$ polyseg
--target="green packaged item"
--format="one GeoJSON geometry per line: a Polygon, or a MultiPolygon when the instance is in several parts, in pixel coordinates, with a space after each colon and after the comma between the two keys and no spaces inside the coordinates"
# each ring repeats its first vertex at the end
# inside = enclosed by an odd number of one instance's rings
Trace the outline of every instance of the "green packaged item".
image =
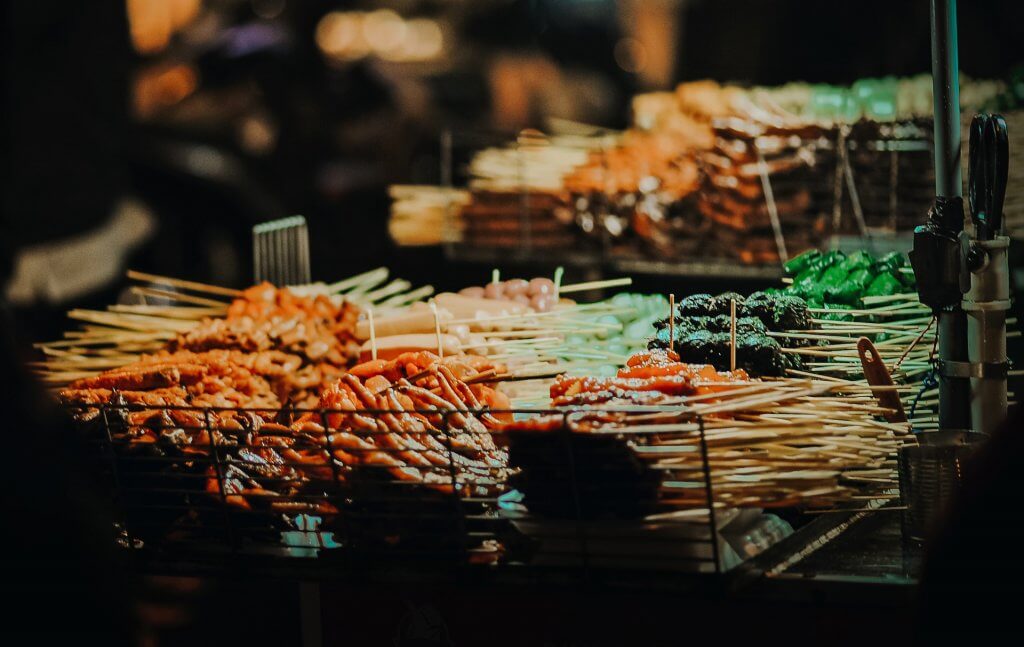
{"type": "Polygon", "coordinates": [[[861,294],[870,283],[874,277],[870,270],[866,268],[861,268],[852,272],[838,285],[828,288],[825,293],[825,301],[829,303],[837,303],[842,304],[855,305],[859,302],[861,294]]]}
{"type": "Polygon", "coordinates": [[[886,296],[898,293],[902,291],[902,285],[898,279],[888,272],[883,272],[874,278],[865,291],[863,296],[886,296]]]}
{"type": "Polygon", "coordinates": [[[807,268],[795,277],[790,289],[785,290],[790,294],[804,295],[809,294],[819,280],[821,274],[820,270],[813,268],[807,268]]]}
{"type": "Polygon", "coordinates": [[[830,268],[835,265],[840,263],[845,260],[846,256],[844,253],[838,250],[834,250],[825,253],[821,256],[816,264],[819,268],[824,269],[830,268]]]}
{"type": "Polygon", "coordinates": [[[877,272],[887,271],[894,275],[898,274],[900,268],[906,266],[906,259],[905,255],[899,252],[892,252],[879,259],[875,267],[877,272]]]}
{"type": "Polygon", "coordinates": [[[839,285],[828,288],[824,294],[825,302],[829,304],[852,304],[859,298],[861,291],[861,287],[847,280],[839,285]]]}
{"type": "Polygon", "coordinates": [[[899,268],[900,269],[893,273],[901,282],[905,288],[912,290],[916,289],[916,278],[914,273],[909,267],[899,268]]]}
{"type": "Polygon", "coordinates": [[[861,269],[871,268],[875,264],[875,260],[871,254],[865,251],[856,251],[845,258],[841,264],[849,273],[861,269]]]}
{"type": "Polygon", "coordinates": [[[826,284],[829,286],[838,284],[840,282],[845,279],[848,273],[842,266],[842,264],[837,264],[825,270],[822,274],[819,282],[826,284]]]}
{"type": "Polygon", "coordinates": [[[786,274],[791,276],[801,274],[811,267],[812,263],[818,259],[821,255],[820,251],[811,249],[787,261],[783,266],[786,274]]]}

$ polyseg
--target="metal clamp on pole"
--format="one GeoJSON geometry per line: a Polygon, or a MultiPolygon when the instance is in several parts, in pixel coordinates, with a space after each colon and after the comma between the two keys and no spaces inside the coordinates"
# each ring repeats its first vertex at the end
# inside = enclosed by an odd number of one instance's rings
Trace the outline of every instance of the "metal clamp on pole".
{"type": "Polygon", "coordinates": [[[1009,361],[984,363],[982,362],[967,362],[945,361],[940,360],[937,364],[937,369],[940,375],[959,378],[974,379],[1006,380],[1010,366],[1009,361]]]}

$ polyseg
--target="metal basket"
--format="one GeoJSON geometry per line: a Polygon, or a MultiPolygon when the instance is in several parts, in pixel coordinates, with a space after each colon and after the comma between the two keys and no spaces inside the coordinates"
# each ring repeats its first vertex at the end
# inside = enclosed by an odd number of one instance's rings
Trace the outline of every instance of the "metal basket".
{"type": "Polygon", "coordinates": [[[906,540],[921,543],[927,539],[933,528],[960,490],[963,473],[963,463],[987,436],[975,432],[967,431],[920,432],[918,446],[903,446],[898,453],[901,501],[904,508],[902,516],[903,535],[906,540]]]}

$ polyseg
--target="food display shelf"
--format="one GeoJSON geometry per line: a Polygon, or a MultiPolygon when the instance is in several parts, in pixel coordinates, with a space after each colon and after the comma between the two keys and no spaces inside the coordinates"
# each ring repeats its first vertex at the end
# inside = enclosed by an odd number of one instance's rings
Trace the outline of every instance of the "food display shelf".
{"type": "Polygon", "coordinates": [[[644,275],[678,278],[702,278],[762,281],[778,281],[784,275],[782,265],[744,265],[724,259],[695,260],[681,261],[662,260],[652,257],[603,257],[600,253],[568,249],[553,254],[549,251],[533,251],[528,249],[502,250],[450,243],[446,248],[446,257],[454,262],[497,265],[517,262],[540,266],[550,266],[559,265],[587,270],[597,275],[613,274],[644,275]]]}

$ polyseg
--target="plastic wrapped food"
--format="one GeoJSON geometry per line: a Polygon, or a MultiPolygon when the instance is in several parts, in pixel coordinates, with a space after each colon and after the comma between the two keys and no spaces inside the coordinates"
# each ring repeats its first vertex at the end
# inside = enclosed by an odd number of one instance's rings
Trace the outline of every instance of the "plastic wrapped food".
{"type": "Polygon", "coordinates": [[[864,269],[870,269],[875,263],[875,259],[870,253],[861,250],[853,253],[848,256],[839,264],[846,272],[851,273],[857,270],[864,269]]]}
{"type": "Polygon", "coordinates": [[[850,310],[854,308],[846,304],[825,304],[824,306],[829,312],[819,314],[821,319],[833,321],[854,321],[853,315],[843,314],[843,310],[850,310]]]}
{"type": "Polygon", "coordinates": [[[883,272],[874,278],[865,291],[863,296],[885,296],[895,294],[902,291],[902,283],[889,272],[883,272]]]}
{"type": "Polygon", "coordinates": [[[809,250],[787,261],[784,265],[785,272],[790,275],[798,275],[809,269],[817,269],[812,266],[821,258],[821,253],[817,250],[809,250]]]}
{"type": "Polygon", "coordinates": [[[889,272],[896,275],[900,268],[906,266],[906,258],[904,254],[900,252],[892,252],[877,260],[875,267],[876,273],[889,272]]]}
{"type": "Polygon", "coordinates": [[[824,295],[825,302],[832,303],[840,303],[854,305],[858,303],[863,292],[873,279],[873,275],[868,268],[862,267],[851,272],[841,284],[828,288],[824,295]]]}

